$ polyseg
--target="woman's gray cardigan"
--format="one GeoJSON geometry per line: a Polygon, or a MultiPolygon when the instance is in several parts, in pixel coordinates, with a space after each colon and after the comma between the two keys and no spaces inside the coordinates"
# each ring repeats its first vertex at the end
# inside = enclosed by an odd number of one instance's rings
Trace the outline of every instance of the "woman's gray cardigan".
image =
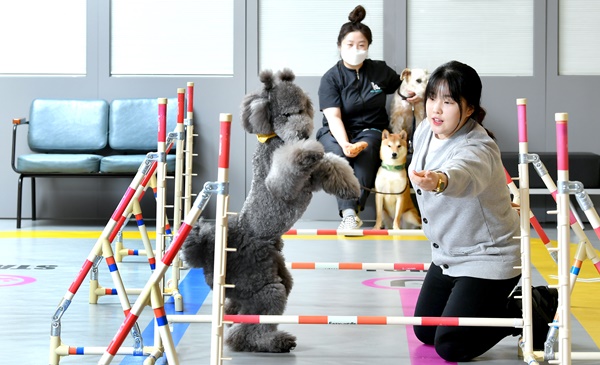
{"type": "Polygon", "coordinates": [[[415,186],[416,196],[420,210],[425,235],[430,240],[433,263],[441,267],[447,276],[465,276],[488,279],[505,279],[512,278],[520,274],[520,270],[514,267],[521,265],[520,256],[520,241],[517,237],[520,233],[518,213],[511,207],[511,200],[498,146],[481,125],[471,118],[431,156],[427,156],[430,140],[434,137],[426,118],[416,129],[413,140],[415,148],[408,171],[432,170],[444,172],[448,177],[448,185],[442,193],[424,191],[415,186]]]}

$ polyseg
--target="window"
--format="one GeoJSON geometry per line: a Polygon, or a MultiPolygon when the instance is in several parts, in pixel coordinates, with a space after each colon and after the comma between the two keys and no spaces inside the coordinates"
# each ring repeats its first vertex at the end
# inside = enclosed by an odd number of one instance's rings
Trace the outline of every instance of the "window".
{"type": "Polygon", "coordinates": [[[337,39],[341,26],[348,21],[348,15],[360,3],[366,10],[366,16],[363,22],[372,30],[373,42],[369,49],[369,58],[383,60],[383,0],[339,1],[305,0],[259,0],[259,69],[270,69],[276,71],[286,67],[292,69],[297,76],[321,76],[339,60],[339,52],[337,48],[337,39]]]}
{"type": "Polygon", "coordinates": [[[470,65],[482,76],[533,76],[533,0],[498,0],[494,1],[472,0],[407,0],[407,61],[408,67],[433,69],[450,60],[457,60],[470,65]]]}
{"type": "Polygon", "coordinates": [[[112,0],[111,5],[111,75],[233,75],[233,0],[112,0]]]}
{"type": "Polygon", "coordinates": [[[571,0],[567,1],[561,0],[559,3],[559,46],[558,50],[559,56],[559,75],[600,75],[600,49],[597,37],[600,33],[600,25],[597,20],[600,16],[600,3],[596,0],[571,0]]]}
{"type": "Polygon", "coordinates": [[[21,0],[3,4],[2,19],[0,23],[0,48],[2,52],[0,59],[0,74],[7,75],[86,75],[86,1],[76,0],[21,0]]]}

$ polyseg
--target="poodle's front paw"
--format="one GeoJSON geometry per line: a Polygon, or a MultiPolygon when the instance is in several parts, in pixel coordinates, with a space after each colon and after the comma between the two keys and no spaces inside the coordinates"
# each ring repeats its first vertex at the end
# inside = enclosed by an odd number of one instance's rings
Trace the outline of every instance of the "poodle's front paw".
{"type": "Polygon", "coordinates": [[[296,337],[286,332],[282,331],[278,331],[271,341],[272,347],[270,352],[284,353],[288,353],[296,347],[296,337]]]}
{"type": "Polygon", "coordinates": [[[319,161],[323,159],[325,153],[321,144],[317,142],[311,143],[315,141],[307,141],[298,149],[293,162],[303,171],[309,170],[315,167],[319,161]]]}
{"type": "Polygon", "coordinates": [[[309,170],[315,166],[323,157],[323,152],[317,152],[308,150],[306,151],[301,151],[297,154],[296,163],[299,168],[304,171],[309,170]]]}

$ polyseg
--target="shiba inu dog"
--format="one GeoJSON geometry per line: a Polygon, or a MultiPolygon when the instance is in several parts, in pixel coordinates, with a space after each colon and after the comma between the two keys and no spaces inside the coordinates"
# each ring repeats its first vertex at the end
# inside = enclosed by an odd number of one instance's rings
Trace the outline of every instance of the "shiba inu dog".
{"type": "Polygon", "coordinates": [[[390,108],[391,115],[390,119],[391,133],[398,133],[402,130],[406,131],[408,136],[412,136],[413,130],[413,119],[415,122],[415,128],[425,117],[424,103],[422,102],[411,104],[406,100],[410,91],[424,98],[425,89],[429,78],[429,72],[425,69],[420,69],[416,68],[412,69],[406,68],[402,72],[400,77],[402,81],[401,85],[394,95],[390,108]]]}
{"type": "Polygon", "coordinates": [[[392,134],[387,130],[382,131],[382,140],[380,152],[381,165],[378,170],[375,182],[376,198],[376,220],[374,228],[379,229],[384,227],[389,229],[414,228],[421,228],[421,219],[410,195],[410,186],[406,168],[407,154],[407,132],[403,130],[396,134],[392,134]]]}

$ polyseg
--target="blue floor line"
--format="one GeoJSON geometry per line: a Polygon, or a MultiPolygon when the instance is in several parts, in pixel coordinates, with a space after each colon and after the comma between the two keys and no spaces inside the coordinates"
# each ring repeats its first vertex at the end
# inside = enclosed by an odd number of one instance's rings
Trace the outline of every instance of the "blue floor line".
{"type": "MultiPolygon", "coordinates": [[[[204,302],[210,290],[205,281],[202,269],[190,269],[189,273],[179,282],[179,290],[184,300],[183,312],[174,312],[174,301],[173,297],[169,297],[165,304],[165,311],[167,315],[188,314],[196,315],[204,302]]],[[[190,324],[188,323],[174,323],[171,334],[176,347],[190,324]]],[[[154,342],[154,319],[148,323],[142,334],[143,341],[145,346],[152,346],[154,342]]],[[[120,364],[123,365],[142,365],[147,356],[134,356],[130,355],[125,357],[120,364]]],[[[156,365],[162,365],[166,364],[166,357],[164,356],[156,361],[156,365]]],[[[145,309],[150,311],[150,308],[145,309]]]]}

